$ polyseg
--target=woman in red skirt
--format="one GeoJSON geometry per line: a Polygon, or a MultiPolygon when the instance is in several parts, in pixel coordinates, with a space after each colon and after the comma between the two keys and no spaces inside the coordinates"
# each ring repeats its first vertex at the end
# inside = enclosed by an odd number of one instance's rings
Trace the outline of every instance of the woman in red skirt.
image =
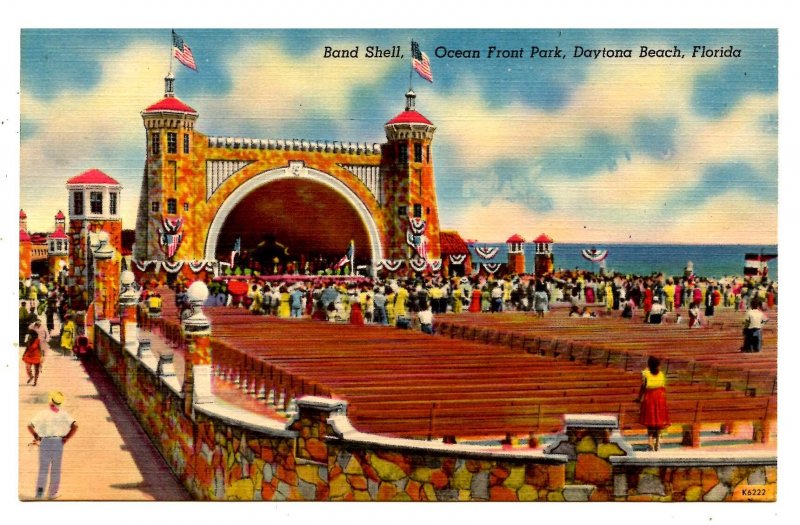
{"type": "Polygon", "coordinates": [[[669,426],[669,417],[666,400],[666,378],[659,368],[660,362],[657,357],[649,356],[646,369],[642,371],[642,383],[637,401],[641,403],[640,412],[640,423],[648,429],[648,445],[651,450],[660,450],[660,431],[669,426]]]}

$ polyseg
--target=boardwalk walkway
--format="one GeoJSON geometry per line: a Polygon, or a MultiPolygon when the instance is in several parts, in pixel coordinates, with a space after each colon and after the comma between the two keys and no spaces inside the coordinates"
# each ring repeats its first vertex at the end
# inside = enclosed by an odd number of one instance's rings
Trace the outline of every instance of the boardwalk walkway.
{"type": "Polygon", "coordinates": [[[49,390],[61,390],[65,396],[64,408],[77,420],[78,431],[65,447],[59,500],[120,501],[156,500],[161,501],[189,500],[188,495],[173,475],[125,405],[109,378],[97,367],[60,355],[59,351],[51,350],[47,353],[37,387],[25,384],[27,379],[19,350],[19,482],[18,493],[21,500],[33,500],[38,469],[38,447],[28,445],[33,441],[26,427],[34,413],[47,407],[49,390]]]}

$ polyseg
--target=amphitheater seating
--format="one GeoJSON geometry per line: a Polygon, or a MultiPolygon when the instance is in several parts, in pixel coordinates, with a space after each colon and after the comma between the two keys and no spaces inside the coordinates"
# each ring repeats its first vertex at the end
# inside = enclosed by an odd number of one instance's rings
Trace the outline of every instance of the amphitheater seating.
{"type": "MultiPolygon", "coordinates": [[[[306,395],[331,396],[349,401],[348,413],[359,430],[408,437],[477,436],[553,432],[561,429],[563,413],[610,413],[619,415],[623,428],[639,428],[637,396],[644,356],[653,353],[666,355],[665,368],[669,373],[669,403],[673,423],[694,424],[775,419],[775,393],[764,388],[739,388],[747,371],[736,367],[700,367],[695,363],[717,362],[692,353],[724,353],[735,346],[735,328],[683,331],[679,326],[635,324],[621,319],[535,319],[524,314],[440,316],[436,323],[441,337],[383,327],[340,325],[302,320],[283,320],[253,315],[241,308],[206,308],[212,323],[212,353],[218,381],[230,383],[248,397],[272,400],[278,411],[287,411],[291,399],[306,395]],[[684,345],[678,344],[689,336],[693,339],[684,345]]],[[[153,320],[154,329],[163,333],[177,354],[184,351],[176,314],[166,307],[170,302],[165,293],[164,312],[161,320],[153,320]]],[[[767,333],[767,353],[752,360],[751,383],[755,386],[758,373],[774,374],[774,360],[769,350],[771,335],[767,333]]]]}

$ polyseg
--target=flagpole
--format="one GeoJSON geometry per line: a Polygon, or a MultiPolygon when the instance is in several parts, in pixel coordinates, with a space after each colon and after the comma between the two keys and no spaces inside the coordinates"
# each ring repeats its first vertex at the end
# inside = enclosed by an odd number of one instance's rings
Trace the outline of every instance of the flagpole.
{"type": "Polygon", "coordinates": [[[413,54],[413,39],[412,42],[412,54],[411,52],[412,59],[410,63],[409,84],[409,91],[413,91],[413,71],[414,73],[413,64],[414,57],[413,54]]]}
{"type": "Polygon", "coordinates": [[[171,30],[171,41],[169,49],[170,49],[169,71],[170,76],[172,73],[173,56],[174,54],[173,50],[174,46],[174,30],[175,29],[171,30]]]}

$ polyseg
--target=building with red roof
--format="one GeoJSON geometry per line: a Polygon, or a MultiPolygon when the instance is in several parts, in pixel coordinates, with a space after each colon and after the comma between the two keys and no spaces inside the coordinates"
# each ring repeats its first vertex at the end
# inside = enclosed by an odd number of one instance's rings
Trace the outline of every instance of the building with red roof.
{"type": "Polygon", "coordinates": [[[554,269],[554,258],[552,250],[553,239],[544,233],[542,233],[533,240],[536,246],[534,267],[536,275],[543,275],[552,273],[554,269]]]}

